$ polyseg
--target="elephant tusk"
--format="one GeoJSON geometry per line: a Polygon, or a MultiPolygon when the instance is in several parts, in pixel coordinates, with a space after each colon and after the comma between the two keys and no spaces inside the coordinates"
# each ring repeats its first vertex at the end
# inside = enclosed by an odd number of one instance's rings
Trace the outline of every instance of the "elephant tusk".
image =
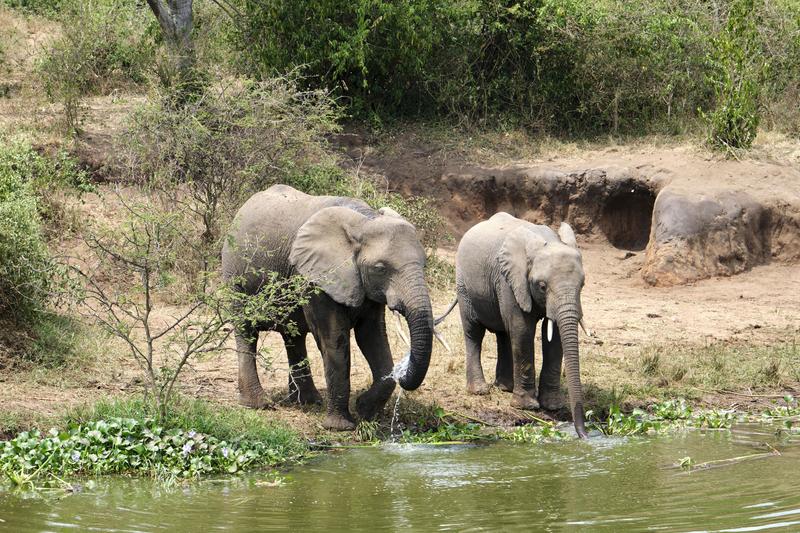
{"type": "Polygon", "coordinates": [[[442,345],[448,353],[452,353],[452,351],[445,339],[443,335],[438,331],[434,328],[434,336],[442,345]]]}
{"type": "Polygon", "coordinates": [[[586,326],[582,317],[579,322],[580,327],[582,328],[584,332],[588,337],[592,337],[592,333],[591,332],[586,326]]]}
{"type": "Polygon", "coordinates": [[[551,342],[553,338],[553,331],[554,323],[551,319],[546,319],[546,325],[547,323],[546,332],[546,341],[551,342]]]}
{"type": "Polygon", "coordinates": [[[400,313],[397,311],[393,311],[396,323],[396,327],[398,335],[403,342],[408,346],[410,346],[410,341],[405,335],[402,329],[402,322],[400,317],[400,313]]]}

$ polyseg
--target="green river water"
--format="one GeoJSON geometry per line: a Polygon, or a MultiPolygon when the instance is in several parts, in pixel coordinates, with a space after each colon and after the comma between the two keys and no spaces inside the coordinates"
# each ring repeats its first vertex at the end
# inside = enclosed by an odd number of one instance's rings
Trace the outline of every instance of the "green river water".
{"type": "Polygon", "coordinates": [[[75,495],[59,498],[0,493],[0,531],[28,532],[95,531],[349,531],[444,530],[467,531],[500,530],[549,531],[800,531],[800,440],[777,439],[771,426],[739,425],[732,431],[687,431],[652,437],[611,438],[595,437],[586,442],[560,442],[534,445],[502,444],[471,446],[384,445],[376,448],[348,450],[324,455],[287,473],[281,486],[271,486],[258,476],[199,481],[167,490],[148,480],[105,479],[75,495]],[[774,445],[782,454],[689,472],[671,466],[687,455],[696,463],[765,452],[764,442],[774,445]]]}

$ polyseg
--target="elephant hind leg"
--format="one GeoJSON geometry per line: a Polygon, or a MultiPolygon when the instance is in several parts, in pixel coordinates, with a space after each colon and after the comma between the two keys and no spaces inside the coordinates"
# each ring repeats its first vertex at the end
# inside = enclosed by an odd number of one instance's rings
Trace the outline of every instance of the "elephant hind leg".
{"type": "Polygon", "coordinates": [[[513,363],[511,341],[508,333],[502,332],[496,333],[497,347],[497,360],[495,385],[503,391],[508,392],[512,392],[514,388],[513,363]]]}
{"type": "Polygon", "coordinates": [[[267,399],[258,376],[256,361],[256,353],[258,337],[258,331],[254,329],[236,331],[235,337],[238,360],[238,379],[239,403],[247,408],[262,409],[272,407],[267,399]]]}
{"type": "Polygon", "coordinates": [[[306,347],[306,332],[302,332],[296,336],[289,336],[286,332],[281,332],[286,350],[289,366],[289,402],[298,403],[303,405],[322,404],[322,398],[315,385],[311,373],[311,369],[306,347]]]}

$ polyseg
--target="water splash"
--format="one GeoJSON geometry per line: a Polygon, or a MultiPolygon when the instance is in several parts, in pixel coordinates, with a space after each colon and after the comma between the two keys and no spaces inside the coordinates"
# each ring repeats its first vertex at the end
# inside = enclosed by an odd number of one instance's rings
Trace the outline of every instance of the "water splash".
{"type": "Polygon", "coordinates": [[[394,365],[392,372],[382,379],[392,379],[397,382],[399,382],[400,378],[406,375],[410,362],[410,350],[406,352],[406,353],[403,359],[394,365]]]}
{"type": "Polygon", "coordinates": [[[400,400],[403,394],[403,390],[399,389],[396,399],[390,424],[390,439],[394,442],[394,427],[399,418],[399,406],[400,400]]]}

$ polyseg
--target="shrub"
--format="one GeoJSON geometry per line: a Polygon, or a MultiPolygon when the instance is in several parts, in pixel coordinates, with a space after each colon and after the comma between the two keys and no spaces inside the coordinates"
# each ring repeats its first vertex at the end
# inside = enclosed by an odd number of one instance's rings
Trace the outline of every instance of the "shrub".
{"type": "Polygon", "coordinates": [[[80,310],[108,334],[119,339],[142,372],[145,396],[157,406],[159,421],[166,419],[183,368],[199,357],[222,350],[231,332],[228,323],[236,325],[245,322],[278,324],[292,331],[291,313],[306,302],[311,290],[306,280],[293,278],[285,280],[275,274],[268,278],[256,296],[243,295],[232,286],[214,284],[207,250],[195,250],[196,243],[190,237],[190,219],[179,205],[161,210],[162,200],[156,197],[145,195],[145,201],[133,202],[117,193],[116,201],[125,218],[115,225],[95,225],[84,232],[83,237],[92,257],[71,268],[84,287],[79,299],[80,310]],[[180,312],[170,313],[162,302],[175,291],[175,271],[197,272],[197,281],[184,296],[180,312]],[[195,264],[187,268],[184,263],[195,264]]]}
{"type": "MultiPolygon", "coordinates": [[[[410,0],[406,2],[321,0],[294,3],[286,0],[243,0],[232,39],[241,56],[241,68],[257,78],[300,68],[306,87],[332,88],[357,116],[384,118],[424,114],[453,116],[470,122],[506,123],[558,133],[589,134],[606,132],[681,131],[697,123],[697,108],[708,109],[727,94],[740,95],[741,91],[723,91],[710,80],[725,81],[715,73],[728,52],[720,53],[723,41],[733,39],[751,62],[762,52],[780,68],[773,71],[773,81],[755,101],[791,103],[784,89],[798,90],[800,63],[796,33],[800,18],[796,2],[748,2],[761,23],[755,26],[769,46],[761,51],[744,44],[731,28],[720,30],[720,17],[741,9],[742,3],[660,0],[591,2],[587,0],[523,0],[503,3],[492,0],[410,0]],[[716,56],[717,67],[707,60],[716,56]]],[[[739,100],[731,108],[742,108],[739,100]]]]}
{"type": "Polygon", "coordinates": [[[302,91],[292,78],[277,78],[260,82],[234,80],[216,87],[209,87],[200,98],[181,106],[173,105],[171,95],[167,94],[139,109],[133,116],[118,145],[133,180],[172,192],[174,201],[193,211],[204,231],[203,237],[206,243],[215,245],[221,230],[232,218],[234,212],[249,195],[281,180],[290,174],[298,176],[329,158],[325,149],[325,136],[336,130],[337,109],[325,91],[302,91]]]}
{"type": "Polygon", "coordinates": [[[63,5],[65,0],[2,0],[0,3],[7,5],[9,7],[37,14],[51,16],[56,15],[63,5]]]}
{"type": "Polygon", "coordinates": [[[138,3],[121,0],[68,0],[59,12],[59,17],[63,23],[63,34],[50,46],[38,67],[48,97],[63,106],[66,126],[70,132],[79,129],[81,116],[81,98],[87,95],[108,93],[111,89],[143,83],[154,54],[154,44],[149,27],[153,23],[138,3]]]}
{"type": "Polygon", "coordinates": [[[0,148],[0,316],[20,319],[42,309],[47,301],[55,271],[55,265],[50,256],[43,235],[37,200],[32,179],[36,179],[36,174],[31,175],[31,171],[40,168],[40,161],[25,144],[2,144],[0,148]]]}
{"type": "Polygon", "coordinates": [[[760,84],[763,80],[764,62],[758,30],[758,19],[753,0],[734,0],[724,29],[714,41],[714,51],[711,57],[712,71],[710,78],[714,88],[716,100],[714,109],[706,115],[709,126],[709,141],[712,146],[726,150],[750,148],[756,136],[759,123],[760,84]]]}

